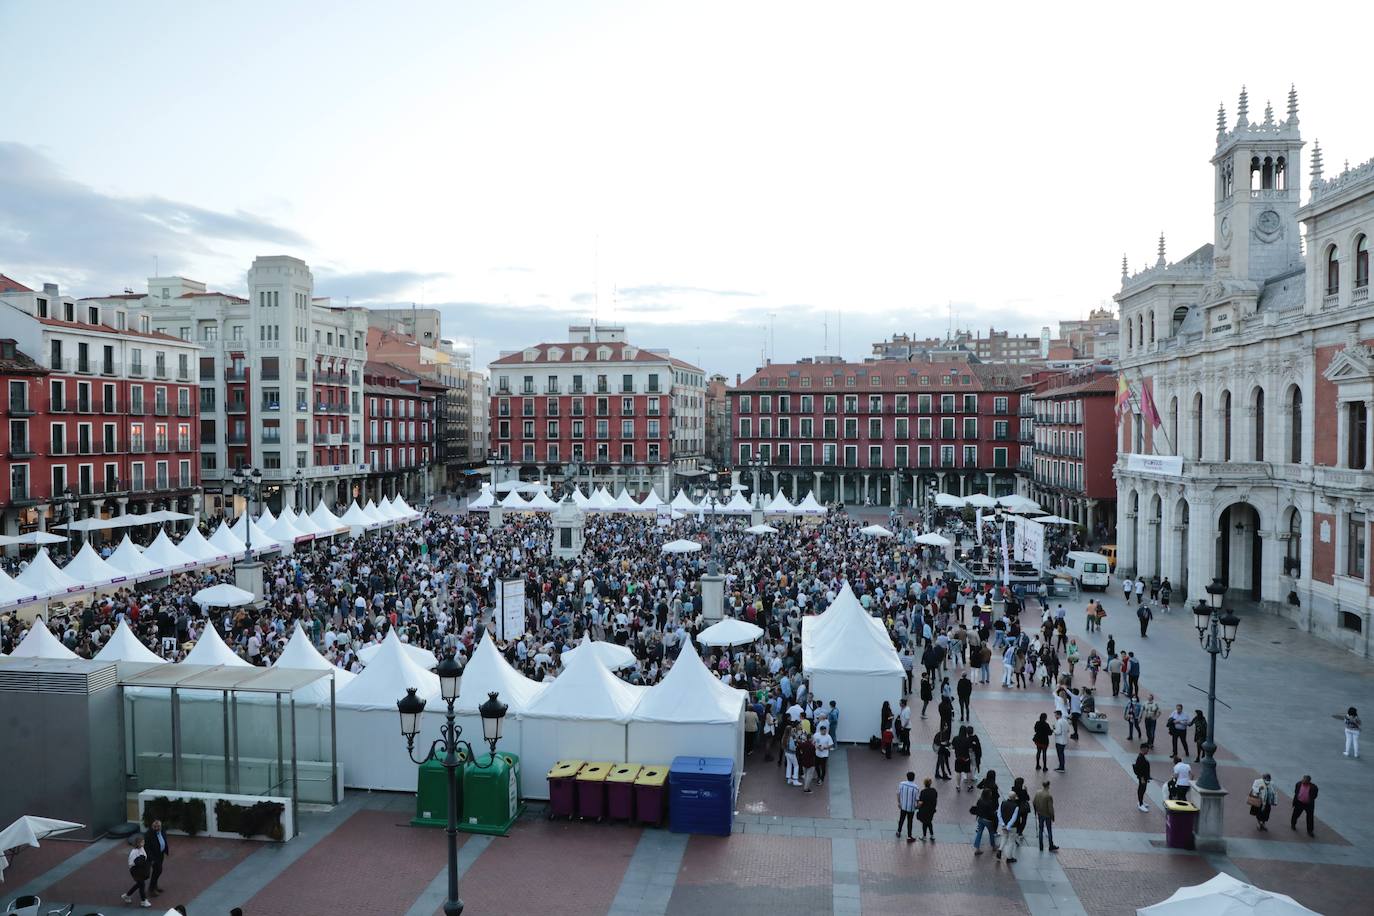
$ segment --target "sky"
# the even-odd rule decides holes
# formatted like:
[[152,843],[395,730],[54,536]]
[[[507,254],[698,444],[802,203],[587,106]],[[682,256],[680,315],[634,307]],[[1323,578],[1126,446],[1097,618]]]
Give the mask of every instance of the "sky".
[[1374,5],[1335,3],[1314,26],[1290,4],[1076,3],[548,2],[69,3],[62,0],[0,0],[0,274],[86,296],[143,287],[156,269],[241,294],[254,255],[293,254],[312,264],[318,293],[354,304],[440,306],[446,335],[475,348],[478,364],[536,341],[564,340],[568,323],[590,318],[627,325],[631,339],[734,377],[762,363],[825,353],[859,359],[890,334],[942,335],[953,326],[1031,332],[1111,302],[1125,253],[1133,270],[1153,262],[1162,231],[1172,260],[1211,240],[1212,156],[1218,103],[1233,124],[1240,85],[1248,85],[1253,121],[1270,98],[1282,115],[1290,82],[1298,87],[1303,138],[1320,140],[1328,172],[1374,157],[1366,42]]

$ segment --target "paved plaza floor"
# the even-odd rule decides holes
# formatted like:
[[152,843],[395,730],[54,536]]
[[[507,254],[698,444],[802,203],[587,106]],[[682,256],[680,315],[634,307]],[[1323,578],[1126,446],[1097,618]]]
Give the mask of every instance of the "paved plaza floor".
[[[913,756],[887,760],[864,747],[845,748],[832,759],[830,780],[809,796],[785,785],[776,766],[757,753],[748,758],[731,838],[691,837],[625,825],[551,822],[534,805],[507,837],[462,836],[459,853],[466,913],[697,914],[714,912],[1000,914],[1125,914],[1222,871],[1287,894],[1327,916],[1370,912],[1365,890],[1374,879],[1374,794],[1367,760],[1343,758],[1339,712],[1374,699],[1374,670],[1357,658],[1298,633],[1281,619],[1246,610],[1234,652],[1219,664],[1219,734],[1222,783],[1230,792],[1226,808],[1227,855],[1206,855],[1165,849],[1159,783],[1152,784],[1150,813],[1137,811],[1124,725],[1108,688],[1099,704],[1113,715],[1108,736],[1083,735],[1070,749],[1066,774],[1049,773],[1056,802],[1058,854],[1038,850],[1032,834],[1014,866],[972,852],[971,799],[942,782],[934,845],[895,839],[895,786],[909,767],[922,777],[933,774],[933,718],[913,723]],[[445,890],[445,837],[440,830],[409,827],[413,799],[385,793],[351,793],[336,810],[304,814],[300,837],[282,846],[216,839],[178,839],[164,877],[163,909],[184,902],[191,916],[221,916],[237,905],[249,916],[439,913]],[[1102,634],[1082,634],[1082,601],[1069,607],[1069,625],[1080,642],[1104,647],[1108,635],[1143,658],[1142,693],[1154,692],[1163,706],[1204,707],[1207,663],[1187,613],[1159,617],[1142,640],[1133,613],[1110,591],[1104,599],[1109,613]],[[27,892],[108,915],[143,911],[122,906],[118,895],[128,884],[123,845],[110,840],[89,844],[55,841],[19,855],[0,888],[3,901]],[[996,769],[1004,788],[1019,774],[1035,789],[1030,725],[1039,712],[1053,710],[1046,690],[1004,690],[996,660],[992,685],[975,688],[972,719],[985,747],[984,767]],[[1305,772],[1321,787],[1315,838],[1288,827],[1292,785]],[[1268,832],[1258,832],[1243,803],[1251,778],[1271,771],[1281,796]],[[1157,777],[1166,777],[1168,741],[1161,731],[1153,764]]]

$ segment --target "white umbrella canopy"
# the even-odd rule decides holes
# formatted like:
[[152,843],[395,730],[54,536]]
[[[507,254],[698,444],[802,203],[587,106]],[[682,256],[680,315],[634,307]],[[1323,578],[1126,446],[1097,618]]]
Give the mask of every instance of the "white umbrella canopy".
[[986,494],[976,493],[963,498],[965,505],[975,508],[988,509],[995,508],[998,504],[997,499]]
[[731,646],[752,644],[764,635],[762,628],[741,619],[727,617],[701,631],[695,639],[699,644],[710,646]]
[[1016,494],[1012,494],[998,498],[997,503],[1009,511],[1020,514],[1044,512],[1034,500]]
[[936,533],[931,532],[916,536],[913,540],[914,543],[932,546],[947,547],[951,545],[952,541]]
[[768,524],[761,524],[751,526],[745,529],[746,533],[757,535],[771,534],[778,533],[779,530]]
[[1242,882],[1224,873],[1219,873],[1204,884],[1179,888],[1171,897],[1159,903],[1136,909],[1137,916],[1320,916],[1316,912],[1302,905],[1289,896],[1265,890]]
[[1034,520],[1042,524],[1059,525],[1077,525],[1078,523],[1071,519],[1055,515],[1038,517]]
[[67,538],[55,535],[42,531],[36,531],[16,536],[0,535],[0,546],[23,545],[29,546],[59,544],[67,542]]
[[966,504],[964,498],[945,493],[937,493],[935,498],[936,506],[943,508],[963,508]]
[[875,524],[864,527],[859,533],[869,536],[884,538],[888,538],[893,536],[892,532],[883,526]]
[[42,817],[26,815],[21,817],[0,832],[0,879],[10,861],[5,853],[26,846],[38,848],[41,840],[53,835],[83,828],[84,824]]
[[693,553],[698,552],[703,548],[699,542],[682,539],[678,539],[666,543],[661,547],[663,553],[678,554]]
[[203,607],[237,607],[252,603],[255,599],[253,593],[228,583],[221,583],[202,589],[192,596],[192,600]]

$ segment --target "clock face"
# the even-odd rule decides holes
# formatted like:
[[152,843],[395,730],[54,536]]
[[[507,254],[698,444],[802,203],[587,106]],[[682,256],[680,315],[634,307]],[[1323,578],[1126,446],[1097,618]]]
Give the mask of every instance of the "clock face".
[[1262,233],[1266,235],[1273,235],[1280,229],[1280,218],[1276,211],[1271,209],[1260,212],[1257,221],[1257,229]]
[[1232,238],[1232,231],[1229,216],[1223,216],[1220,223],[1219,232],[1221,243],[1223,248],[1228,248]]

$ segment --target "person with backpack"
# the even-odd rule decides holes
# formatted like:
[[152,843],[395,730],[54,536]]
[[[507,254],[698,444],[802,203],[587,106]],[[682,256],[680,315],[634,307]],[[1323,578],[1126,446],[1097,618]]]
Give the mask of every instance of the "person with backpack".
[[1016,854],[1024,837],[1024,831],[1029,805],[1021,796],[1012,792],[1000,804],[997,812],[999,833],[1002,839],[1002,847],[995,852],[998,859],[1002,859],[1005,853],[1005,861],[1009,864],[1017,861]]
[[976,826],[973,844],[975,856],[982,855],[981,845],[982,837],[986,831],[990,845],[994,850],[998,850],[997,838],[998,800],[995,789],[988,789],[983,792],[969,811],[976,817]]
[[934,843],[933,819],[936,812],[938,800],[938,791],[933,787],[931,778],[925,778],[917,800],[916,819],[920,822],[922,831],[920,839],[924,842],[928,836],[930,841]]

